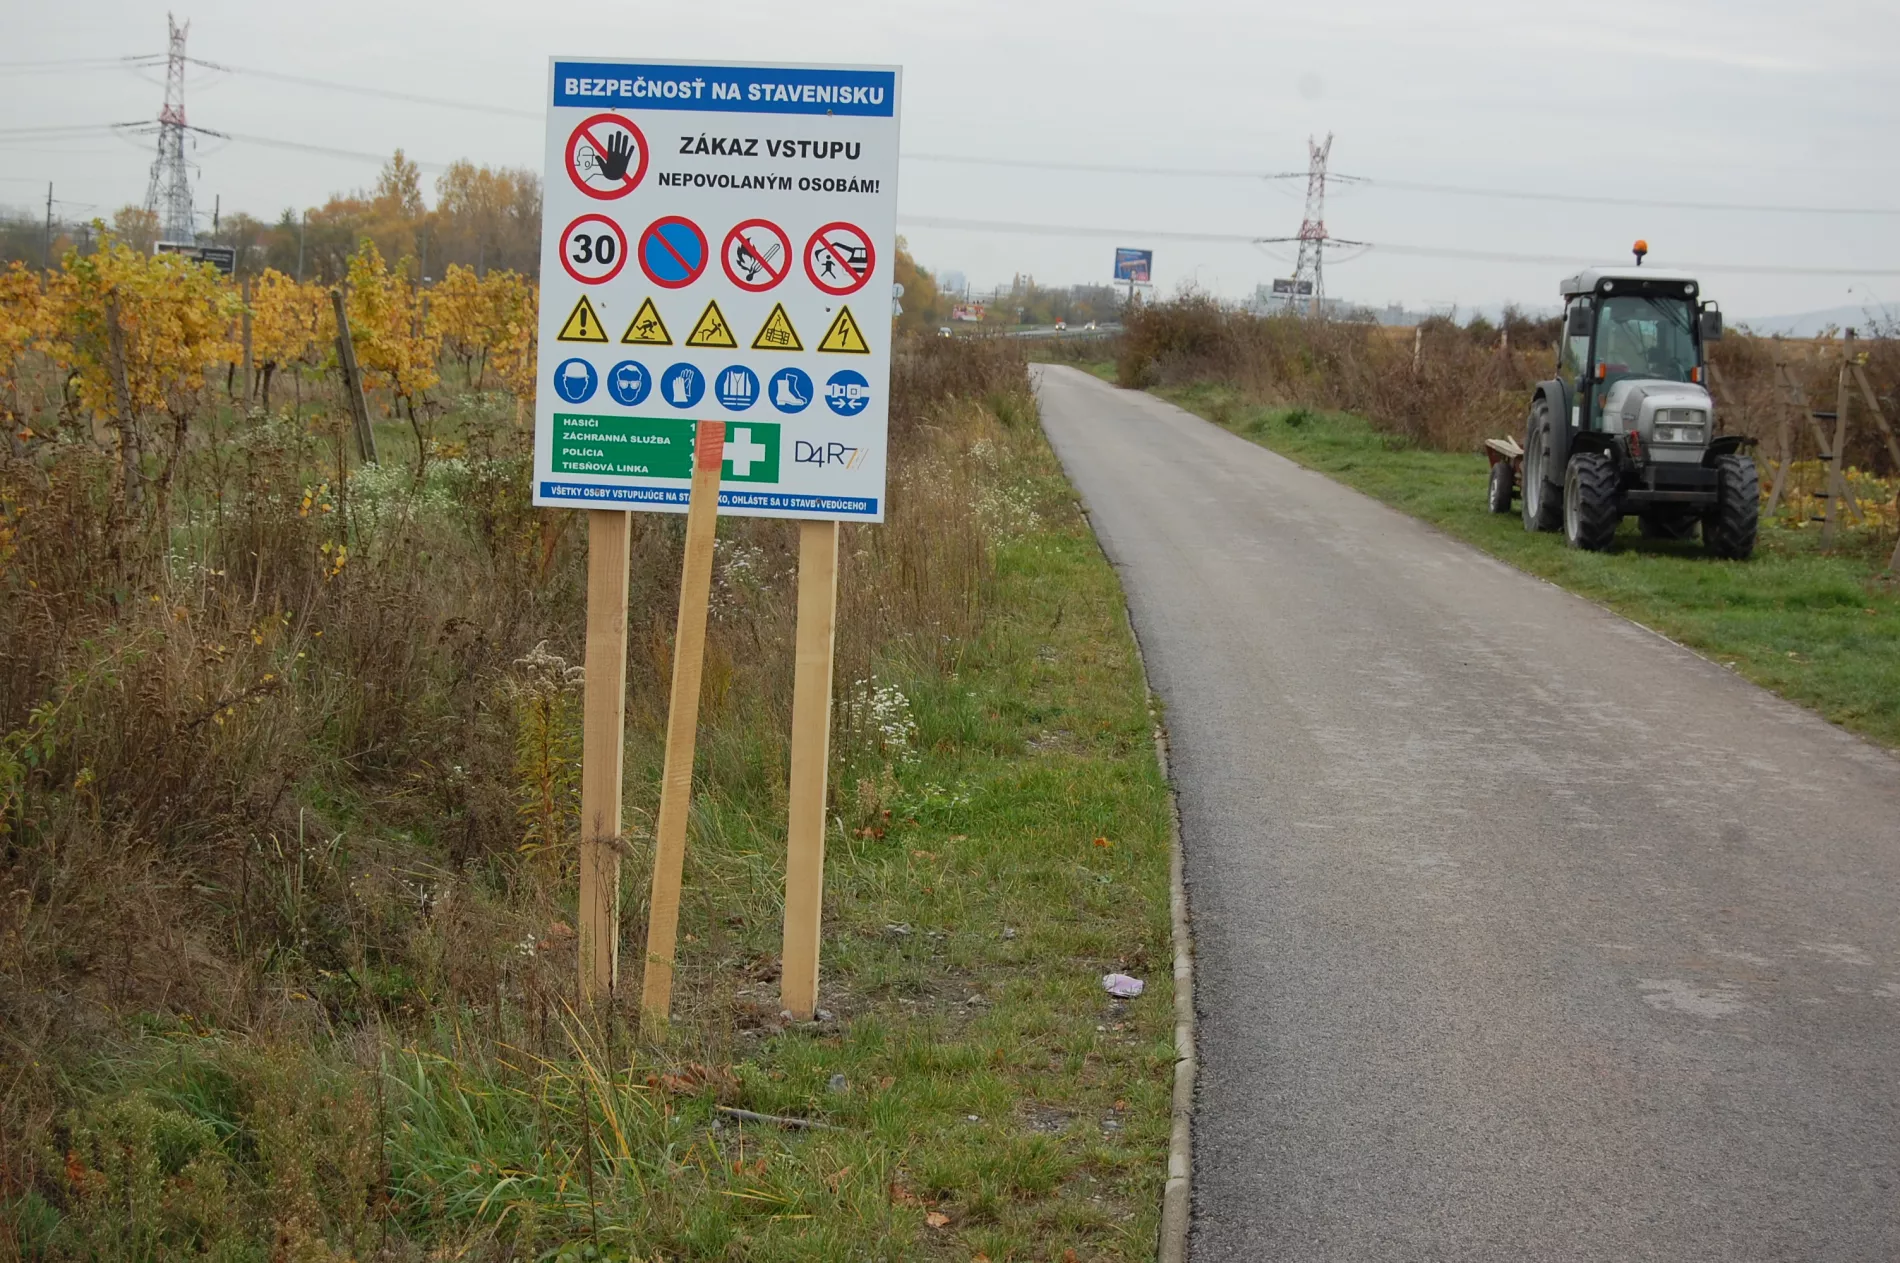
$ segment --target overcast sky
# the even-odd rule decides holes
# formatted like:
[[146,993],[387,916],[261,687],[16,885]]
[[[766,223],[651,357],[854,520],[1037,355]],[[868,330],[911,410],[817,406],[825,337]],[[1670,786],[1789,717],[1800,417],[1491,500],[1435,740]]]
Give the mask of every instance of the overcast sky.
[[[1330,232],[1387,246],[1328,270],[1328,292],[1364,303],[1551,304],[1563,264],[1424,257],[1399,246],[1619,261],[1639,234],[1652,244],[1651,262],[1851,269],[1857,275],[1783,276],[1704,267],[1707,291],[1737,317],[1900,300],[1900,217],[1646,208],[1437,194],[1380,186],[1378,181],[1730,204],[1900,208],[1900,97],[1892,77],[1900,14],[1895,0],[1607,0],[1567,7],[1516,0],[1338,0],[1302,6],[1199,0],[1167,4],[1025,0],[635,3],[332,1],[320,7],[182,0],[192,55],[238,66],[538,112],[549,54],[902,65],[905,151],[1031,162],[1275,172],[1305,167],[1307,136],[1334,132],[1333,169],[1375,181],[1339,190],[1326,207]],[[1301,183],[953,164],[917,158],[903,165],[899,222],[921,263],[986,286],[1023,271],[1055,284],[1107,279],[1113,245],[1154,246],[1160,291],[1189,282],[1232,298],[1291,268],[1247,243],[1169,240],[1161,232],[1280,236],[1299,229]],[[0,26],[0,203],[42,206],[48,179],[67,213],[103,214],[145,195],[151,143],[103,136],[20,138],[7,129],[152,118],[162,96],[162,74],[110,68],[22,68],[22,63],[164,51],[165,7],[119,0],[40,6],[12,0]],[[186,103],[192,123],[249,136],[381,154],[400,145],[426,166],[456,159],[542,168],[541,123],[195,70]],[[375,163],[235,141],[204,146],[198,200],[267,217],[371,182]],[[930,218],[1152,230],[1158,237],[1020,234],[923,225]]]

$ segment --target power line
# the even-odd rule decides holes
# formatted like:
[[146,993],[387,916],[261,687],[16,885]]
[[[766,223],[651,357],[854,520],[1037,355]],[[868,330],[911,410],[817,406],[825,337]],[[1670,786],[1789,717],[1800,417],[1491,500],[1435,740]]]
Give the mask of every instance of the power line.
[[0,137],[43,138],[50,138],[57,135],[102,134],[110,132],[118,124],[78,124],[76,125],[58,125],[12,128],[0,128]]
[[1228,178],[1253,180],[1267,178],[1259,171],[1224,168],[1189,168],[1086,163],[983,157],[907,151],[900,153],[901,160],[990,166],[1023,169],[1065,171],[1104,174],[1125,174],[1155,176],[1178,176],[1202,178]]
[[[1264,240],[1253,234],[1180,231],[972,219],[901,214],[898,221],[904,226],[939,228],[947,230],[1057,236],[1096,236],[1132,240],[1172,240],[1228,244],[1254,244]],[[1370,242],[1370,252],[1403,256],[1562,266],[1585,266],[1594,261],[1590,256],[1492,251]],[[1673,261],[1670,267],[1716,273],[1804,276],[1867,277],[1900,276],[1900,268],[1827,267]]]
[[[1375,189],[1489,199],[1724,213],[1790,214],[1825,216],[1900,217],[1900,207],[1848,207],[1647,198],[1583,193],[1556,193],[1330,174],[1329,181],[1361,184]],[[1306,179],[1307,171],[1269,173],[1234,167],[1191,168],[1154,165],[1094,163],[905,151],[902,160],[1079,173],[1163,177],[1260,180]],[[207,69],[355,95],[535,121],[543,120],[543,112],[354,84],[266,69],[190,58],[191,63]],[[67,62],[30,62],[0,63],[0,69],[48,66],[130,67],[163,61],[162,56],[141,55],[118,58],[71,59]]]
[[1845,216],[1900,216],[1900,208],[1866,207],[1838,207],[1757,203],[1731,203],[1684,200],[1650,199],[1583,194],[1545,194],[1524,191],[1375,179],[1364,181],[1372,187],[1425,193],[1527,201],[1545,201],[1644,208],[1729,212]]
[[[391,155],[290,141],[241,133],[224,133],[231,140],[268,147],[383,164],[390,160]],[[448,164],[428,162],[413,159],[405,152],[405,161],[413,162],[419,169],[438,173],[449,170]]]
[[[543,112],[407,92],[330,80],[249,66],[239,66],[190,56],[188,62],[203,69],[356,95],[538,121],[545,119]],[[83,58],[58,61],[0,63],[0,72],[50,70],[69,67],[95,69],[118,68],[147,68],[165,63],[165,54],[107,58]]]
[[237,66],[193,58],[192,63],[201,67],[235,74],[358,95],[495,115],[543,121],[546,115],[540,112],[425,95],[327,80],[252,67]]
[[[1900,217],[1900,208],[1819,206],[1770,203],[1743,203],[1541,192],[1364,177],[1329,175],[1329,180],[1356,183],[1370,188],[1440,195],[1562,203],[1720,212],[1855,216]],[[1309,172],[1268,173],[1234,168],[1193,168],[1121,164],[1070,163],[905,151],[901,156],[904,160],[1027,169],[1144,176],[1258,180],[1307,179]]]
[[0,73],[37,73],[79,68],[94,69],[129,67],[135,68],[161,63],[166,59],[163,53],[114,57],[97,57],[0,62]]
[[[1329,174],[1329,181],[1362,184],[1375,189],[1490,199],[1709,212],[1843,216],[1900,217],[1900,207],[1848,207],[1649,198],[1579,193],[1555,193]],[[900,154],[903,160],[1034,170],[1136,176],[1259,180],[1305,179],[1307,171],[1269,173],[1233,167],[1194,168],[1151,165],[1072,162],[909,151]],[[545,118],[541,112],[342,82],[190,57],[191,63],[207,69],[350,94],[535,121]],[[163,62],[163,54],[101,58],[80,58],[52,61],[0,62],[0,71],[68,67],[107,68],[138,68]]]

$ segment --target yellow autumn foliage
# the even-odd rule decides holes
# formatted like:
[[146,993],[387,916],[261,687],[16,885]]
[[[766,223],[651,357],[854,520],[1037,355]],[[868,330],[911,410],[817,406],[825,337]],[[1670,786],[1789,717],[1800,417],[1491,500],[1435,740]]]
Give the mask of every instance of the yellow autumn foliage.
[[[149,255],[110,239],[91,255],[67,254],[60,270],[49,274],[44,300],[44,348],[54,361],[72,372],[80,402],[98,416],[116,415],[121,406],[135,415],[162,411],[176,418],[192,414],[208,369],[237,362],[242,354],[236,331],[243,304],[238,292],[214,269],[173,254]],[[121,368],[126,399],[118,401],[116,378]],[[115,310],[119,333],[115,349],[110,325]]]
[[426,329],[420,296],[403,269],[390,270],[373,241],[366,239],[349,261],[347,309],[358,363],[364,371],[366,386],[385,388],[413,406],[425,391],[438,383],[439,340]]
[[317,285],[300,283],[273,269],[268,269],[252,284],[251,301],[253,316],[253,359],[258,365],[282,367],[296,364],[315,368],[333,353],[335,322],[328,291]]
[[[1844,472],[1847,484],[1863,515],[1857,521],[1850,511],[1840,520],[1844,530],[1859,527],[1892,532],[1900,521],[1900,477],[1883,479],[1852,466]],[[1803,460],[1792,463],[1777,516],[1787,526],[1800,529],[1819,524],[1826,514],[1825,467],[1820,460]],[[1764,499],[1769,492],[1773,476],[1773,463],[1764,463],[1761,475]]]
[[0,274],[0,423],[10,424],[22,414],[17,371],[26,352],[44,339],[47,331],[45,322],[46,310],[39,277],[17,262]]
[[[495,271],[479,277],[472,269],[452,263],[441,281],[429,293],[429,328],[445,352],[462,360],[473,372],[473,386],[480,389],[491,366],[501,372],[505,384],[515,387],[515,370],[520,358],[522,327],[527,326],[528,359],[532,359],[535,286],[530,280],[510,271]],[[531,390],[533,365],[527,366],[527,381]]]

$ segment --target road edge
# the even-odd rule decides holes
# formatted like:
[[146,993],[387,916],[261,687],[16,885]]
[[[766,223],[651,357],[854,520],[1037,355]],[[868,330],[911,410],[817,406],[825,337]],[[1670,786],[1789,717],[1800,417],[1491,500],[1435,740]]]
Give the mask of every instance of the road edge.
[[[1167,1179],[1164,1188],[1157,1254],[1160,1263],[1185,1263],[1190,1222],[1192,1162],[1192,1121],[1197,1063],[1195,1039],[1192,945],[1185,880],[1179,806],[1172,779],[1166,728],[1157,718],[1154,733],[1157,760],[1168,792],[1170,845],[1170,909],[1174,947],[1175,1067]],[[1147,670],[1137,637],[1133,638],[1146,685]],[[1155,694],[1148,688],[1151,714],[1155,711]]]
[[[1122,596],[1124,620],[1141,674],[1151,719],[1157,764],[1166,788],[1169,814],[1171,932],[1174,949],[1173,974],[1175,1069],[1172,1097],[1170,1138],[1157,1244],[1158,1263],[1186,1263],[1191,1219],[1192,1128],[1197,1066],[1192,941],[1178,795],[1172,778],[1168,738],[1159,697],[1153,688],[1140,638],[1123,589]],[[1095,528],[1086,501],[1071,480],[1070,487],[1091,534],[1121,587],[1121,572]],[[1040,376],[1031,365],[1032,393],[1039,396]]]

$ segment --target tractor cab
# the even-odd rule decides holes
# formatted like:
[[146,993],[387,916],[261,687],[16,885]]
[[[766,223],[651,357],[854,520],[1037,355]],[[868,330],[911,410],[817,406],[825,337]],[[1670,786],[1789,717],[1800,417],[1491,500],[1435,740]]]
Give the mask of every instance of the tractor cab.
[[1713,400],[1708,390],[1705,344],[1721,337],[1721,313],[1714,304],[1700,301],[1698,281],[1687,273],[1637,268],[1588,268],[1561,283],[1566,309],[1558,372],[1570,404],[1569,428],[1573,430],[1639,434],[1642,442],[1660,442],[1674,450],[1672,458],[1690,457],[1686,445],[1701,446],[1713,433]]

